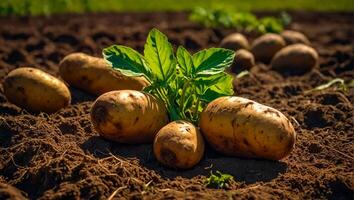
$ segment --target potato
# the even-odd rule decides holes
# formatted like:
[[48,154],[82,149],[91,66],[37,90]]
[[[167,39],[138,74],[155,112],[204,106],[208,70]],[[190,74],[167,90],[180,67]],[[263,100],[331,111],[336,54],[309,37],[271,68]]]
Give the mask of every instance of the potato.
[[282,72],[287,72],[293,74],[300,74],[309,71],[315,67],[317,65],[318,61],[318,55],[316,51],[312,48],[303,44],[294,44],[286,47],[279,51],[274,57],[271,63],[271,69]]
[[52,113],[57,111],[60,109],[69,105],[71,100],[71,95],[69,90],[63,82],[51,75],[38,69],[27,67],[19,68],[12,71],[5,77],[3,85],[5,95],[10,102],[20,107],[30,111],[37,112],[44,111],[42,112]]
[[287,45],[295,44],[298,43],[302,43],[308,45],[310,45],[310,41],[308,39],[303,33],[295,31],[290,30],[286,30],[282,32],[281,35],[285,41]]
[[239,33],[234,33],[225,37],[221,42],[220,46],[223,48],[225,48],[236,51],[236,50],[243,49],[249,49],[249,45],[248,41],[245,36]]
[[238,73],[244,70],[249,70],[255,65],[255,61],[254,57],[252,53],[244,49],[241,49],[235,52],[235,57],[233,63],[231,67],[231,71],[235,73]]
[[275,109],[245,98],[233,96],[231,97],[221,97],[216,99],[210,103],[208,105],[201,114],[200,123],[200,128],[207,141],[214,149],[224,154],[234,156],[261,158],[276,160],[282,159],[290,153],[294,146],[296,137],[295,131],[291,123],[282,113]]
[[278,34],[268,33],[256,39],[252,44],[251,51],[255,57],[256,60],[268,64],[276,53],[285,46],[285,42],[283,38],[279,35]]
[[171,168],[186,169],[190,168],[196,165],[201,159],[204,153],[204,141],[202,136],[199,130],[192,123],[185,121],[180,120],[178,121],[174,121],[168,124],[161,129],[157,134],[155,138],[153,147],[155,156],[159,162]]
[[154,142],[153,140],[158,131],[169,121],[166,109],[163,102],[157,99],[148,93],[132,90],[120,90],[116,91],[112,91],[104,94],[97,98],[91,109],[91,120],[95,128],[103,138],[122,143],[129,143],[129,144]]
[[90,56],[83,53],[72,53],[64,58],[59,65],[59,69],[61,77],[70,85],[79,88],[88,92],[92,94],[99,95],[110,91],[117,90],[129,89],[136,90],[142,90],[148,83],[145,78],[141,77],[128,77],[123,75],[119,72],[113,69],[106,63],[104,59]]

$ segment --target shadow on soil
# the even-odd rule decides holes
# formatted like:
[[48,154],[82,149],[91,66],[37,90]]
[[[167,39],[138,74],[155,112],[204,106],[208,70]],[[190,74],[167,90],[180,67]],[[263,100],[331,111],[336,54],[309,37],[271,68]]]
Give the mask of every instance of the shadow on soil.
[[96,157],[101,158],[107,157],[110,153],[118,157],[121,157],[129,159],[136,159],[148,169],[154,170],[162,176],[168,178],[174,178],[178,176],[189,178],[201,175],[209,176],[211,171],[219,171],[233,175],[236,180],[250,184],[260,181],[264,181],[265,182],[270,181],[286,171],[287,170],[287,166],[284,162],[274,161],[229,157],[225,157],[219,154],[207,146],[204,157],[198,165],[190,170],[178,171],[161,166],[154,157],[151,144],[129,145],[121,144],[107,141],[97,136],[93,136],[81,145],[82,149],[91,153]]

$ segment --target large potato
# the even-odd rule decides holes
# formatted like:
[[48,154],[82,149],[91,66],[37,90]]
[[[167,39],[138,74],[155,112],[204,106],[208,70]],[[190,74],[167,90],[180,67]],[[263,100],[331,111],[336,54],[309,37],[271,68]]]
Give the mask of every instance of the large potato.
[[236,156],[262,158],[276,160],[283,158],[291,152],[295,143],[296,135],[295,131],[292,125],[286,117],[282,113],[275,109],[241,97],[221,97],[209,103],[202,113],[200,120],[200,128],[206,139],[210,144],[216,150],[227,155]]
[[97,98],[92,107],[91,112],[91,119],[94,126],[101,136],[107,139],[123,143],[128,143],[132,144],[137,143],[145,143],[152,142],[155,136],[160,129],[169,122],[167,111],[162,101],[160,101],[148,93],[132,90],[119,90],[117,91],[112,91],[104,94]]
[[119,72],[113,69],[106,63],[104,59],[90,56],[83,53],[72,53],[64,58],[59,65],[59,69],[61,77],[67,82],[71,85],[86,91],[92,94],[99,95],[110,91],[117,90],[129,89],[136,90],[140,90],[149,84],[144,77],[128,77],[123,75]]
[[290,73],[295,74],[303,73],[309,71],[315,67],[317,65],[318,61],[318,55],[316,51],[311,47],[307,46],[303,44],[293,44],[295,45],[290,45],[284,48],[277,53],[274,57],[271,63],[271,69],[276,70],[282,72],[286,72]]
[[308,39],[303,33],[295,31],[290,30],[286,30],[282,32],[281,35],[285,41],[287,45],[295,44],[300,43],[307,44],[305,45],[310,45],[310,41]]
[[3,85],[5,94],[8,100],[18,106],[27,110],[35,112],[39,112],[41,111],[49,113],[55,112],[60,109],[70,104],[71,98],[70,91],[63,82],[53,76],[46,73],[38,69],[26,67],[18,68],[12,71],[5,77]]
[[239,33],[234,33],[225,37],[221,42],[220,46],[223,48],[225,48],[236,51],[240,49],[250,49],[248,41],[245,36]]
[[167,166],[174,168],[185,169],[190,168],[196,165],[201,159],[204,153],[204,142],[203,138],[198,129],[191,122],[181,121],[174,121],[168,124],[161,129],[155,137],[153,149],[154,149],[154,153],[158,161]]
[[252,44],[251,51],[255,57],[256,60],[265,63],[269,63],[274,55],[281,49],[285,46],[285,42],[283,38],[279,35],[278,34],[268,33],[256,39]]

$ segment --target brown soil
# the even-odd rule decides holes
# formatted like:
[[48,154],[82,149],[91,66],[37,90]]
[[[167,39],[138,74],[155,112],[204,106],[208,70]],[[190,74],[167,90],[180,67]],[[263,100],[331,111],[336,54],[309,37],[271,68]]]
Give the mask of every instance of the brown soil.
[[[72,105],[52,115],[30,113],[15,106],[6,100],[1,85],[0,96],[0,199],[10,198],[15,199],[104,199],[115,193],[115,197],[156,199],[160,198],[215,199],[241,198],[254,199],[352,199],[354,186],[353,175],[354,140],[353,119],[353,88],[347,93],[332,89],[304,95],[305,91],[336,77],[349,81],[354,75],[354,14],[329,14],[296,12],[292,14],[294,19],[291,28],[305,33],[320,54],[320,64],[318,68],[301,76],[285,76],[267,69],[266,65],[259,64],[251,70],[251,75],[235,81],[235,90],[237,94],[276,108],[291,118],[298,134],[296,146],[290,156],[278,162],[263,160],[226,157],[215,152],[208,147],[201,163],[191,170],[183,171],[175,171],[159,165],[153,155],[151,145],[123,145],[102,139],[94,129],[90,121],[89,113],[91,105],[95,97],[71,87],[73,99]],[[12,69],[22,66],[34,66],[58,76],[58,62],[66,55],[77,50],[99,56],[103,47],[116,43],[130,46],[141,51],[148,31],[153,27],[157,27],[169,36],[172,43],[176,46],[181,44],[193,51],[217,45],[230,30],[206,29],[187,21],[187,15],[183,13],[155,13],[151,14],[111,14],[54,16],[53,18],[36,17],[30,18],[0,18],[0,80]],[[204,181],[211,171],[218,171],[232,174],[236,178],[227,189],[210,189],[205,186]],[[249,38],[254,39],[255,35],[251,34]]]

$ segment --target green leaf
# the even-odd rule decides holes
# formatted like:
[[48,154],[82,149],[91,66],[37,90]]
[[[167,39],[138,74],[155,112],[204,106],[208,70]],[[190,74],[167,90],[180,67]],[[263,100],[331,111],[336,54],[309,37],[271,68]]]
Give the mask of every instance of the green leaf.
[[193,60],[191,55],[190,54],[184,47],[180,46],[177,50],[177,60],[180,67],[181,71],[184,76],[190,77],[195,70],[193,64]]
[[217,188],[219,189],[227,187],[229,182],[232,180],[233,180],[233,176],[229,174],[219,172],[218,170],[216,173],[216,174],[211,173],[210,177],[207,178],[206,183],[207,186],[213,188]]
[[129,76],[144,76],[149,80],[151,80],[151,73],[150,69],[147,65],[145,60],[143,56],[133,49],[125,46],[117,45],[113,45],[103,50],[103,55],[105,59],[105,60],[109,62],[113,68],[119,71],[123,74]]
[[175,58],[172,46],[169,42],[167,37],[162,33],[156,29],[152,29],[149,34],[146,43],[144,47],[144,54],[145,58],[149,64],[150,68],[156,79],[163,82],[167,82],[171,78],[175,77],[176,65],[176,58]]
[[234,94],[232,82],[233,82],[233,78],[231,75],[225,74],[226,75],[218,79],[218,82],[212,86],[206,89],[206,91],[202,94],[200,98],[204,101],[206,102],[210,102],[219,97],[232,95]]
[[234,57],[234,51],[226,49],[220,48],[212,48],[200,51],[193,55],[193,64],[195,67],[196,72],[197,76],[213,75],[219,73],[223,72],[224,70],[232,64]]
[[197,86],[203,86],[208,87],[212,86],[217,83],[227,75],[226,73],[222,72],[212,75],[210,75],[199,77],[196,78],[194,82]]

